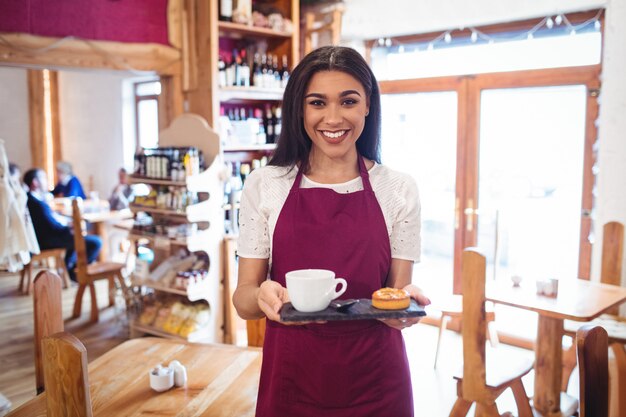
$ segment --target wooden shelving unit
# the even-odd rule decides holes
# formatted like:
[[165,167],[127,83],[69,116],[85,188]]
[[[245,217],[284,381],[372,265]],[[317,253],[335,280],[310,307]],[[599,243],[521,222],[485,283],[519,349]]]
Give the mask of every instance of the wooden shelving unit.
[[[133,285],[150,288],[155,291],[182,297],[192,302],[203,301],[209,304],[210,318],[208,325],[189,335],[187,341],[221,342],[223,338],[222,290],[222,266],[221,252],[223,236],[222,182],[220,175],[223,166],[222,153],[219,143],[219,138],[203,118],[192,114],[185,114],[175,119],[171,126],[160,134],[159,145],[163,147],[196,147],[204,154],[206,169],[198,175],[189,176],[183,181],[172,181],[161,179],[133,177],[132,182],[159,186],[164,185],[185,188],[190,191],[208,194],[208,199],[186,207],[184,212],[136,205],[130,206],[133,212],[144,212],[169,217],[175,217],[179,223],[187,222],[198,224],[198,231],[191,236],[183,237],[171,237],[134,231],[128,236],[134,240],[148,240],[156,248],[158,243],[160,254],[160,261],[169,255],[171,246],[185,247],[191,252],[205,252],[209,258],[208,272],[206,278],[197,284],[190,284],[187,289],[174,288],[165,283],[148,279],[143,279],[133,275]],[[136,336],[146,333],[164,337],[181,338],[181,337],[135,321],[130,323],[131,335]],[[155,253],[155,268],[158,261]]]

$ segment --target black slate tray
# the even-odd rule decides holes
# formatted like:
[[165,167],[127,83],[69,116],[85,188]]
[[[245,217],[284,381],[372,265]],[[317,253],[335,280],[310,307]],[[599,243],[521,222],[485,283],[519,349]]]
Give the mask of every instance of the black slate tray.
[[316,312],[299,312],[293,307],[291,303],[286,303],[282,308],[280,312],[280,319],[284,322],[315,321],[319,320],[328,321],[351,320],[382,319],[401,318],[418,317],[425,316],[426,312],[423,307],[418,305],[416,301],[412,299],[409,308],[402,310],[383,310],[373,307],[371,303],[371,299],[359,299],[359,302],[354,304],[344,311],[330,306],[324,310]]

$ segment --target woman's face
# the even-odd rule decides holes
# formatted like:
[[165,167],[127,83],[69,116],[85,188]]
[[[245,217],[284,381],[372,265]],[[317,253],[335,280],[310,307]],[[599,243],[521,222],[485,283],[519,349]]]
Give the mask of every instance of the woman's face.
[[311,79],[305,94],[304,105],[304,124],[305,130],[312,141],[312,152],[315,156],[322,155],[332,159],[340,159],[356,152],[356,142],[363,131],[365,124],[365,118],[369,111],[369,100],[362,85],[357,79],[346,73],[338,71],[323,71],[315,74]]

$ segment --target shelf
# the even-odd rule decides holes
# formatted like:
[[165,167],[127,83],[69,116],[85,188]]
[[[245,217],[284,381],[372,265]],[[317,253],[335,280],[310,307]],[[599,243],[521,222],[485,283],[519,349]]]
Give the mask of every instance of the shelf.
[[211,239],[208,235],[208,230],[198,230],[195,234],[185,237],[179,237],[171,238],[167,236],[163,235],[143,233],[139,233],[136,231],[132,231],[128,236],[129,239],[136,240],[143,239],[147,239],[151,241],[155,241],[159,239],[166,239],[170,241],[170,243],[177,245],[186,246],[192,249],[197,248],[201,248],[206,239]]
[[220,33],[232,38],[255,37],[264,38],[268,37],[288,39],[292,38],[292,33],[274,30],[274,29],[258,27],[236,23],[223,21],[218,21],[218,29]]
[[173,334],[149,325],[143,325],[136,321],[131,322],[132,331],[136,333],[145,333],[161,337],[177,340],[187,341],[193,343],[214,343],[209,334],[206,328],[199,329],[189,335],[187,339],[177,334]]
[[207,300],[208,294],[210,290],[209,279],[202,280],[199,284],[190,285],[186,290],[184,289],[173,288],[163,284],[158,281],[152,281],[148,279],[147,280],[138,278],[136,275],[132,274],[132,284],[136,286],[143,286],[154,289],[156,291],[179,295],[185,296],[191,301]]
[[270,144],[248,145],[225,145],[223,148],[224,152],[237,152],[260,151],[273,151],[276,147],[275,142]]
[[163,185],[167,185],[178,186],[183,187],[187,185],[187,181],[176,181],[164,179],[160,179],[143,177],[132,175],[128,177],[129,183],[134,184],[142,184]]
[[155,328],[151,326],[141,324],[135,321],[131,323],[134,331],[146,333],[157,336],[179,340],[187,340],[179,335],[166,332],[166,331]]
[[134,204],[130,204],[129,207],[133,212],[143,212],[155,214],[160,214],[172,216],[178,216],[186,218],[188,214],[184,211],[177,211],[166,209],[162,209],[154,207],[140,205]]
[[222,102],[234,100],[269,100],[280,101],[283,99],[284,89],[252,87],[241,87],[234,86],[230,87],[221,87],[219,90],[219,98]]

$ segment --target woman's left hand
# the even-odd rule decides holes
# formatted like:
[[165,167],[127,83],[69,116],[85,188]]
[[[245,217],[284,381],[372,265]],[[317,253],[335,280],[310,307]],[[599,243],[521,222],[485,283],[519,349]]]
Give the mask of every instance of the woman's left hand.
[[[420,321],[421,317],[411,317],[413,318],[390,319],[382,319],[383,322],[390,327],[399,330],[410,327],[416,324]],[[410,297],[416,300],[419,305],[424,306],[431,304],[431,302],[429,298],[423,294],[422,290],[413,284],[409,284],[402,289],[407,290],[405,291],[409,292]]]

